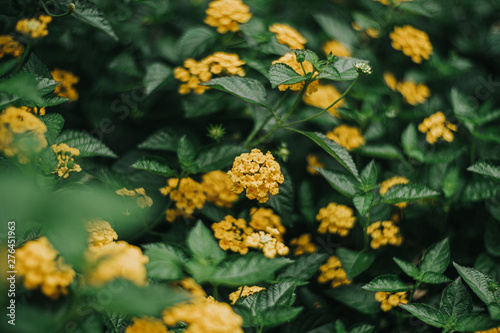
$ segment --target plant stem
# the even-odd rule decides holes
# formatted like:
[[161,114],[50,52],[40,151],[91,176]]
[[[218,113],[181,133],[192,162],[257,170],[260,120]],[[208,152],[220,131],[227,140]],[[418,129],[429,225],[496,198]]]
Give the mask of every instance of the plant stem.
[[408,300],[409,304],[412,300],[415,292],[417,290],[421,283],[420,281],[417,281],[413,288],[411,289],[411,293],[409,298]]
[[23,65],[28,55],[31,51],[31,49],[33,41],[34,40],[30,39],[20,60],[19,61],[19,62],[14,70],[13,74],[15,74],[19,72]]
[[40,2],[43,8],[47,15],[51,16],[52,17],[63,17],[71,14],[73,11],[68,10],[66,13],[60,14],[54,14],[49,11],[45,4],[43,0],[40,0]]

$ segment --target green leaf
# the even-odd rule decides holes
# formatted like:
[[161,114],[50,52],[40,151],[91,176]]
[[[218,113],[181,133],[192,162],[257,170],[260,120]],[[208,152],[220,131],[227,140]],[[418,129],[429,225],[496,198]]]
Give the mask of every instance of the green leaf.
[[359,59],[346,57],[342,57],[333,63],[321,67],[321,72],[318,76],[319,79],[325,79],[337,81],[346,81],[356,79],[359,75],[354,66],[358,63],[367,61]]
[[472,107],[467,98],[467,97],[460,92],[455,88],[453,88],[450,95],[453,111],[456,117],[470,130],[472,129],[476,112],[475,107]]
[[486,162],[478,162],[466,169],[469,171],[477,173],[491,178],[495,180],[500,181],[500,167],[492,165]]
[[145,149],[161,150],[166,151],[170,151],[177,152],[178,143],[182,136],[185,135],[185,131],[182,128],[168,127],[160,130],[155,133],[138,145],[138,148]]
[[322,13],[317,13],[313,14],[314,18],[322,28],[323,31],[331,38],[342,42],[346,44],[350,47],[358,44],[358,37],[356,33],[349,24],[345,23],[346,21],[339,16],[341,15],[335,16],[329,13],[329,15]]
[[445,198],[449,198],[453,196],[458,188],[460,181],[460,173],[458,165],[450,165],[447,170],[444,176],[442,187],[442,190],[445,196]]
[[443,273],[449,265],[450,257],[450,251],[448,238],[446,238],[441,241],[436,243],[431,246],[425,251],[422,259],[419,265],[420,270],[425,273],[426,272],[430,272]]
[[393,292],[391,293],[407,291],[411,289],[411,286],[406,285],[397,275],[391,274],[385,274],[375,278],[367,284],[365,284],[362,288],[369,291],[376,291]]
[[118,39],[114,31],[102,12],[94,3],[88,0],[75,0],[74,2],[76,9],[72,14],[72,16],[79,20],[96,28],[104,32],[112,38],[117,41]]
[[186,260],[184,253],[178,249],[171,245],[162,243],[154,243],[152,244],[147,244],[143,246],[145,255],[149,257],[149,261],[146,265],[146,269],[148,278],[168,281],[179,280],[185,277],[183,270],[183,265]]
[[375,194],[373,192],[369,192],[364,195],[359,194],[355,194],[353,198],[353,203],[358,212],[361,216],[364,216],[371,208],[375,198]]
[[500,304],[496,303],[491,303],[493,304],[488,305],[488,310],[492,320],[500,321]]
[[335,332],[338,333],[346,333],[346,329],[343,323],[339,320],[338,319],[335,323]]
[[226,258],[226,253],[220,248],[211,231],[199,220],[196,225],[192,228],[187,237],[186,243],[191,252],[195,258],[202,262],[210,262],[216,265],[220,262]]
[[440,310],[444,315],[448,317],[452,317],[456,318],[461,315],[470,313],[472,310],[472,299],[469,293],[466,288],[463,284],[460,278],[458,278],[446,287],[442,294],[440,305]]
[[17,74],[6,79],[0,80],[0,91],[11,95],[16,98],[14,100],[21,98],[36,105],[41,104],[43,101],[41,97],[41,93],[38,88],[38,81],[34,75],[26,72],[21,72]]
[[147,157],[143,157],[130,166],[133,168],[143,170],[166,177],[171,177],[176,175],[176,171],[171,169],[167,164],[166,160],[160,157],[156,156],[151,156]]
[[103,143],[87,133],[73,130],[67,130],[62,133],[57,139],[57,143],[66,143],[68,146],[79,149],[81,157],[85,157],[98,156],[115,158],[119,157],[114,153],[105,145]]
[[494,279],[487,275],[473,268],[465,267],[460,265],[454,262],[453,264],[462,278],[469,286],[476,295],[487,305],[499,302],[495,298],[500,298],[500,287],[495,291],[488,290],[491,284],[497,283]]
[[373,187],[377,182],[377,169],[374,160],[371,160],[365,167],[361,172],[361,180],[363,184],[367,187]]
[[426,198],[434,197],[439,195],[440,193],[426,187],[422,185],[413,183],[406,184],[400,184],[390,187],[386,194],[382,198],[382,202],[390,204],[405,202],[410,202]]
[[402,155],[399,149],[392,145],[388,144],[366,144],[356,149],[356,152],[367,156],[385,159],[401,159]]
[[12,70],[17,65],[18,61],[18,59],[14,59],[16,58],[5,61],[4,60],[1,64],[0,62],[0,77],[3,76]]
[[325,294],[361,313],[366,314],[374,314],[380,312],[380,303],[375,300],[375,293],[361,289],[361,284],[349,284],[351,285],[342,286],[332,289],[325,291]]
[[186,118],[193,118],[197,117],[206,116],[217,112],[221,110],[221,105],[220,100],[221,94],[204,94],[200,95],[194,94],[190,94],[183,97],[181,101],[182,107],[185,113]]
[[58,165],[58,161],[57,156],[51,146],[48,146],[42,150],[39,155],[39,157],[40,167],[43,172],[48,175],[52,174],[52,172],[56,170]]
[[144,78],[143,83],[145,87],[145,91],[146,95],[150,94],[154,91],[170,78],[172,74],[172,68],[162,63],[156,62],[149,65],[146,69],[146,73]]
[[228,144],[219,144],[221,145],[214,146],[207,148],[203,148],[197,157],[194,163],[199,167],[200,172],[209,172],[215,170],[220,170],[226,167],[234,161],[235,157],[239,155],[244,152],[244,148],[238,145]]
[[367,324],[357,323],[359,324],[356,324],[352,327],[349,329],[348,333],[370,333],[374,331],[375,327],[375,326]]
[[[34,76],[37,81],[37,85],[40,95],[44,95],[49,93],[53,91],[61,83],[54,80],[49,70],[46,66],[35,54],[31,54],[28,60],[23,67],[23,71],[27,72]],[[38,103],[38,106],[42,106],[42,103]]]
[[213,30],[206,27],[195,27],[193,28],[187,29],[178,42],[176,47],[179,57],[179,59],[196,58],[201,55],[212,46],[217,39],[218,35]]
[[293,51],[297,57],[302,56],[306,59],[305,60],[312,64],[316,63],[319,59],[316,53],[310,50],[306,49],[294,49]]
[[258,80],[236,76],[225,76],[227,77],[215,78],[203,84],[203,85],[229,93],[239,98],[248,103],[263,107],[268,108],[266,101],[266,91],[263,85]]
[[500,135],[498,131],[498,125],[490,125],[492,126],[487,126],[483,127],[480,131],[473,130],[471,131],[474,137],[481,139],[481,140],[493,142],[499,144],[500,144]]
[[281,85],[291,85],[296,83],[303,82],[307,78],[299,74],[291,67],[289,65],[282,63],[276,63],[270,67],[269,72],[269,79],[271,83],[273,89]]
[[65,121],[63,117],[59,114],[55,113],[51,113],[41,117],[42,122],[43,121],[47,128],[47,132],[45,134],[47,140],[49,144],[53,144],[56,140],[57,137],[60,133],[64,125]]
[[484,233],[484,242],[487,252],[491,255],[496,257],[500,257],[500,222],[493,220],[488,220],[486,223],[486,229]]
[[336,255],[342,263],[342,267],[346,273],[348,279],[351,280],[369,268],[375,259],[375,255],[373,253],[363,252],[364,251],[358,252],[346,249],[341,247],[336,250]]
[[446,326],[446,319],[444,315],[438,310],[426,304],[416,303],[409,304],[400,304],[399,306],[412,314],[419,319],[428,324],[435,327],[440,328]]
[[425,152],[418,144],[417,130],[414,124],[409,124],[407,128],[403,131],[401,139],[403,148],[405,153],[410,157],[422,163],[425,159]]
[[433,284],[437,284],[446,283],[451,281],[451,279],[440,273],[432,272],[423,272],[423,273],[419,278],[418,280],[424,283]]
[[109,63],[108,68],[113,71],[123,74],[128,75],[135,77],[140,77],[140,72],[132,55],[128,53],[121,53],[117,56]]
[[193,163],[194,159],[196,156],[196,151],[195,147],[191,141],[187,138],[187,135],[183,135],[185,136],[182,136],[178,143],[177,152],[177,156],[178,154],[179,161],[183,167],[184,168],[189,168]]
[[291,279],[298,281],[306,281],[310,279],[318,270],[320,265],[324,262],[328,255],[323,253],[314,253],[312,254],[299,256],[295,261],[295,262],[285,268],[278,276],[278,280]]
[[483,179],[479,179],[475,180],[472,180],[467,183],[464,188],[462,192],[462,200],[467,201],[472,201],[474,202],[481,201],[495,197],[500,191],[500,186],[496,183],[489,180]]
[[106,311],[102,311],[101,313],[100,311],[100,317],[102,320],[107,329],[107,332],[112,333],[120,333],[123,331],[122,326],[128,326],[128,317],[125,315],[110,312]]
[[275,272],[281,268],[294,262],[287,258],[279,258],[270,259],[259,253],[249,253],[244,256],[238,255],[234,255],[230,256],[219,265],[216,271],[210,279],[210,282],[230,286],[253,285],[263,281],[267,281],[273,279]]
[[395,262],[404,273],[409,276],[415,279],[420,275],[420,270],[413,264],[404,260],[394,257],[392,258]]
[[354,196],[357,191],[357,187],[359,183],[353,176],[321,168],[316,168],[315,170],[326,179],[329,184],[335,189],[342,194],[350,198]]
[[472,314],[467,314],[458,318],[455,325],[454,329],[459,332],[483,331],[498,327],[498,321],[495,321],[486,314],[476,313],[470,313]]
[[464,154],[468,149],[464,146],[458,148],[456,147],[452,147],[440,149],[437,149],[433,151],[426,151],[425,154],[424,162],[430,164],[448,163],[453,161],[457,159]]

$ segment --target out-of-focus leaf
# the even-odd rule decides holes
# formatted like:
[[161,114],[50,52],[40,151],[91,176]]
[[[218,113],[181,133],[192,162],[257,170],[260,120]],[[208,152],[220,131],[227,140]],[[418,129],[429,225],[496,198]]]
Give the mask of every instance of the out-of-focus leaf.
[[418,144],[417,131],[415,125],[411,124],[403,131],[401,139],[404,151],[408,156],[418,161],[423,162],[425,159],[425,155],[424,151]]
[[456,192],[460,183],[460,180],[459,169],[457,165],[451,165],[447,170],[444,176],[442,187],[442,190],[446,198],[449,198],[453,196]]
[[209,172],[215,170],[219,170],[223,169],[229,165],[234,159],[237,156],[244,152],[244,148],[238,145],[226,144],[222,144],[220,145],[214,146],[202,149],[196,158],[195,163],[199,168],[200,171],[205,172]]
[[278,276],[278,280],[289,279],[293,279],[297,281],[306,281],[312,277],[318,270],[319,266],[326,260],[327,254],[321,253],[312,253],[314,254],[303,255],[298,257],[295,262],[290,265],[283,270]]
[[355,151],[361,154],[372,157],[387,159],[401,159],[402,155],[400,150],[394,146],[389,144],[368,144],[362,146]]
[[358,252],[350,250],[343,248],[337,248],[336,255],[342,263],[342,267],[346,273],[348,279],[351,280],[363,272],[368,269],[375,259],[375,255],[372,253],[362,251]]
[[267,108],[266,99],[266,91],[263,85],[258,81],[253,79],[236,76],[226,76],[228,77],[215,78],[203,84],[203,85],[229,93],[241,99],[246,102]]
[[279,185],[279,193],[276,195],[270,195],[269,199],[266,203],[272,208],[273,208],[282,219],[282,223],[287,227],[293,225],[293,214],[295,206],[294,189],[291,176],[284,167],[281,168],[285,179],[283,183]]
[[138,148],[145,149],[161,150],[170,151],[176,152],[179,140],[186,133],[180,128],[168,127],[158,131],[152,135],[140,144],[139,143]]
[[171,245],[162,243],[155,243],[151,244],[147,244],[143,246],[145,255],[149,257],[149,261],[146,265],[147,277],[154,279],[165,280],[169,281],[182,279],[185,275],[183,271],[183,265],[186,260],[184,253],[178,249]]
[[466,184],[462,193],[462,200],[467,201],[481,201],[495,197],[500,191],[500,185],[494,182],[484,179],[479,180],[472,180]]
[[38,81],[34,75],[26,72],[22,72],[17,74],[6,79],[0,80],[0,92],[5,93],[11,95],[17,99],[21,98],[36,105],[43,103],[41,96],[42,95],[38,87]]
[[491,255],[495,257],[500,257],[500,222],[493,220],[489,220],[486,224],[486,229],[484,235],[484,242],[487,252]]
[[144,78],[143,83],[145,87],[145,92],[148,96],[170,78],[172,74],[172,68],[162,63],[157,62],[149,65],[146,69],[146,74]]
[[345,20],[340,19],[336,17],[322,13],[316,13],[312,15],[314,18],[322,28],[325,33],[331,38],[335,40],[341,41],[349,46],[355,46],[358,42],[358,37],[356,33],[352,28],[352,27],[345,23]]
[[380,303],[375,300],[375,293],[370,291],[364,290],[362,289],[360,284],[349,284],[351,285],[342,286],[332,289],[325,291],[325,294],[361,313],[366,314],[374,314],[380,312]]
[[216,265],[220,262],[226,258],[226,253],[220,248],[211,231],[199,220],[195,226],[189,233],[186,241],[187,245],[191,252],[194,257],[200,261],[205,262],[210,262]]
[[119,40],[115,33],[113,29],[109,23],[100,9],[92,2],[88,0],[75,0],[74,2],[76,9],[72,14],[72,16],[79,20],[96,28],[104,32],[108,35],[115,40]]
[[179,40],[176,48],[180,59],[195,58],[204,53],[217,39],[218,34],[211,29],[204,27],[195,27],[187,30],[185,32]]

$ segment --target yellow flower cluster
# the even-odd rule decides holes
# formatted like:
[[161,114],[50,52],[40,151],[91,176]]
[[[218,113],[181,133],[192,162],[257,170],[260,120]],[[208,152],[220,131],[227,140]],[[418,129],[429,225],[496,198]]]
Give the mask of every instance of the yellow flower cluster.
[[246,238],[253,233],[254,230],[250,227],[248,227],[246,221],[243,219],[237,219],[229,215],[227,215],[222,221],[212,224],[212,228],[214,232],[214,237],[219,240],[219,245],[222,249],[226,251],[229,249],[234,252],[237,252],[243,255],[248,253],[248,247],[246,243]]
[[68,287],[72,282],[75,276],[75,273],[72,268],[64,263],[61,257],[58,258],[58,252],[52,246],[46,237],[41,237],[35,240],[29,241],[16,251],[16,265],[17,275],[24,278],[24,285],[26,289],[35,289],[40,287],[43,294],[52,299],[56,299],[68,293]]
[[234,312],[229,304],[218,302],[211,297],[208,298],[201,301],[196,301],[192,303],[186,303],[172,308],[168,308],[164,311],[162,316],[165,323],[169,326],[173,326],[181,321],[189,326],[182,332],[187,333],[197,333],[201,332],[208,333],[244,333],[241,328],[243,321],[241,317]]
[[18,21],[16,25],[16,30],[20,33],[28,37],[33,38],[45,37],[48,33],[47,26],[52,20],[51,16],[44,15],[40,15],[38,19],[33,18],[29,19],[23,19]]
[[348,150],[351,150],[359,147],[365,144],[365,140],[360,131],[357,127],[353,127],[345,125],[340,125],[335,127],[333,131],[327,133],[326,136],[330,139],[336,142]]
[[[302,64],[298,62],[295,53],[288,53],[271,63],[273,64],[283,63],[289,66],[298,74],[304,77],[306,74],[315,71],[311,63],[304,60]],[[280,91],[284,91],[288,89],[295,91],[301,91],[305,84],[304,81],[289,85],[279,85],[278,88]],[[307,88],[306,95],[309,95],[313,93],[318,89],[319,81],[315,80],[309,84]]]
[[398,5],[402,2],[409,2],[414,0],[375,0],[385,5],[389,5],[391,4]]
[[31,155],[39,153],[43,148],[47,146],[47,142],[44,135],[47,131],[47,127],[42,121],[32,114],[25,111],[21,108],[9,107],[0,114],[0,149],[6,156],[11,157],[16,156],[20,164],[27,164]]
[[252,295],[266,289],[264,287],[256,286],[249,287],[247,286],[240,286],[237,291],[233,292],[229,294],[229,299],[231,300],[231,304],[235,304],[238,299],[242,297],[246,297]]
[[307,41],[297,30],[287,24],[276,23],[269,27],[269,31],[274,33],[279,43],[289,46],[292,49],[303,49]]
[[426,141],[431,144],[434,144],[440,138],[441,138],[448,142],[452,142],[454,138],[452,131],[457,131],[457,126],[447,121],[445,116],[440,110],[427,118],[418,126],[419,132],[426,133]]
[[476,331],[473,333],[500,333],[500,327],[496,327],[498,328],[493,328],[489,330],[485,331]]
[[175,287],[179,287],[184,290],[188,291],[194,298],[199,299],[203,299],[207,296],[205,292],[202,287],[198,284],[196,282],[193,278],[189,277],[187,277],[183,279],[169,284]]
[[324,50],[325,55],[329,55],[331,53],[336,56],[345,57],[351,57],[352,54],[350,50],[345,45],[338,41],[334,40],[332,40],[325,42],[322,46],[323,52]]
[[282,242],[282,236],[286,231],[285,227],[281,223],[281,219],[278,215],[274,214],[273,210],[268,208],[257,208],[253,207],[250,211],[250,219],[249,226],[257,231],[265,231],[268,227],[278,230],[279,234],[277,237]]
[[405,102],[411,105],[416,105],[424,103],[430,95],[430,90],[425,84],[421,83],[416,83],[412,81],[404,81],[398,82],[395,76],[390,72],[384,72],[384,78],[385,82],[390,89],[398,92],[402,95]]
[[309,154],[306,159],[307,161],[307,169],[306,167],[307,172],[311,174],[312,175],[318,175],[318,173],[314,168],[314,167],[319,168],[323,168],[325,165],[320,161],[319,160],[317,156],[313,154]]
[[397,91],[397,85],[398,83],[396,78],[393,73],[389,72],[384,72],[383,74],[384,80],[386,84],[391,90],[396,91]]
[[315,244],[311,242],[311,234],[307,233],[305,233],[296,238],[291,239],[290,241],[290,245],[295,247],[294,251],[294,255],[298,256],[303,254],[306,253],[312,253],[316,252],[317,248]]
[[368,37],[373,38],[378,38],[380,35],[379,30],[375,28],[371,27],[368,28],[363,30],[355,21],[354,23],[353,21],[352,26],[356,31],[365,33]]
[[203,175],[201,184],[203,188],[203,192],[205,193],[207,201],[212,202],[219,206],[229,208],[233,205],[231,204],[238,199],[238,195],[231,191],[231,187],[232,183],[225,172],[218,170]]
[[137,188],[133,190],[129,190],[125,188],[120,189],[115,191],[115,193],[121,196],[132,197],[137,197],[137,205],[141,208],[145,208],[153,206],[153,202],[152,198],[147,195],[145,189],[141,187],[142,188]]
[[330,256],[326,263],[320,266],[319,269],[321,273],[318,279],[318,283],[325,283],[331,280],[331,284],[332,288],[335,288],[342,285],[351,284],[352,281],[348,280],[347,277],[346,272],[342,269],[342,265],[339,259],[335,256]]
[[46,114],[46,112],[45,107],[38,108],[36,107],[32,107],[22,106],[19,108],[34,115],[42,116]]
[[406,25],[402,27],[395,27],[393,32],[390,33],[390,37],[392,41],[392,47],[397,50],[401,50],[405,55],[411,57],[412,61],[416,63],[421,63],[423,58],[424,59],[428,60],[433,51],[433,47],[426,32],[417,29],[409,25]]
[[107,221],[101,220],[93,220],[91,221],[87,221],[85,225],[86,229],[89,234],[88,240],[89,246],[96,247],[101,247],[108,244],[113,243],[119,237],[115,231]]
[[[379,193],[384,196],[390,187],[401,184],[406,184],[410,182],[407,178],[399,176],[394,176],[382,182],[380,185]],[[398,203],[394,205],[402,209],[406,207],[407,203],[405,202],[401,202],[403,203]]]
[[138,318],[134,317],[132,325],[128,326],[125,330],[125,333],[142,333],[146,332],[151,333],[170,333],[165,325],[162,320],[155,318],[150,317]]
[[398,246],[402,244],[403,239],[399,232],[399,228],[395,225],[393,221],[379,221],[368,225],[367,232],[372,238],[370,245],[373,249],[377,249],[381,246],[384,246],[388,244]]
[[353,210],[350,208],[344,205],[333,203],[331,203],[326,206],[328,207],[321,208],[316,216],[316,220],[321,222],[317,232],[324,233],[328,232],[334,234],[338,234],[343,237],[347,236],[354,225],[357,218],[353,214]]
[[202,185],[189,177],[180,179],[180,182],[178,178],[170,178],[167,183],[166,187],[160,189],[160,192],[165,196],[169,195],[170,199],[174,201],[176,208],[174,209],[168,209],[166,212],[166,217],[167,221],[172,222],[179,216],[190,217],[196,208],[201,209],[206,200],[206,195],[204,194]]
[[62,82],[55,88],[54,92],[57,96],[68,98],[70,102],[76,101],[79,97],[78,93],[73,86],[74,85],[79,82],[79,78],[72,73],[68,71],[60,69],[55,69],[50,73],[55,81]]
[[206,11],[207,16],[204,21],[207,25],[217,28],[217,32],[224,34],[228,32],[228,31],[235,32],[240,30],[239,23],[246,23],[253,17],[249,11],[249,7],[240,0],[215,0],[210,3],[208,8]]
[[184,63],[184,67],[176,67],[174,70],[174,77],[182,82],[178,91],[181,94],[188,94],[192,91],[197,94],[201,94],[210,88],[199,84],[208,81],[212,78],[212,75],[221,75],[223,74],[244,76],[245,72],[241,67],[246,63],[241,60],[237,54],[233,54],[221,52],[217,52],[199,61],[192,59],[186,59]]
[[282,242],[279,239],[281,236],[278,230],[273,228],[267,227],[266,232],[262,231],[257,232],[259,233],[254,233],[247,237],[245,242],[247,246],[252,248],[261,249],[266,257],[273,259],[277,254],[283,256],[289,254],[289,248]]
[[375,297],[375,299],[379,302],[381,302],[381,309],[385,312],[389,311],[392,308],[398,306],[398,304],[406,304],[409,302],[406,298],[406,292],[400,292],[393,294],[389,292],[385,292],[379,291],[381,292],[376,292]]
[[284,178],[280,166],[274,159],[273,155],[268,151],[265,156],[259,149],[252,149],[251,153],[244,153],[237,157],[235,159],[231,170],[227,172],[232,184],[231,190],[236,193],[242,193],[246,188],[246,197],[249,199],[257,199],[260,203],[264,203],[268,201],[270,195],[275,195],[279,193],[278,184],[283,184]]
[[57,145],[55,144],[51,146],[53,150],[57,157],[58,163],[56,170],[52,173],[56,173],[59,177],[68,178],[70,172],[78,172],[82,171],[81,166],[75,162],[74,157],[79,156],[80,152],[77,148],[73,148],[64,143],[62,143]]
[[24,46],[18,42],[12,37],[7,35],[1,35],[0,38],[0,58],[4,57],[4,56],[9,54],[13,56],[14,57],[20,57],[24,51]]
[[[316,91],[304,96],[303,99],[304,103],[322,109],[327,109],[330,105],[341,97],[341,93],[333,86],[324,84],[318,84]],[[333,106],[328,109],[328,111],[332,116],[339,117],[336,109],[344,105],[344,99],[341,99]]]

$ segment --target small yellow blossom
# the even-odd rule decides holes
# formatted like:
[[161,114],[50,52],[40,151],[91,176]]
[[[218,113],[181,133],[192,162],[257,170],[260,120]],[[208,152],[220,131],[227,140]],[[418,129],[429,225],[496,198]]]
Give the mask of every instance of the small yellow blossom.
[[342,265],[339,259],[335,256],[330,256],[326,263],[320,266],[319,269],[321,273],[318,279],[318,283],[325,283],[331,280],[331,285],[333,289],[339,286],[344,285],[350,284],[353,282],[347,279],[346,272],[342,269]]
[[269,27],[269,31],[273,32],[276,36],[279,43],[289,46],[292,49],[303,49],[307,41],[297,30],[286,24],[276,23]]
[[323,51],[324,51],[325,55],[329,55],[331,53],[336,56],[345,57],[350,57],[353,55],[352,54],[348,47],[341,43],[341,42],[335,40],[331,40],[326,42],[325,42],[322,47]]
[[267,227],[266,232],[262,231],[252,234],[246,238],[246,246],[262,250],[265,256],[272,259],[277,255],[283,256],[289,254],[289,248],[284,245],[285,244],[278,240],[278,238],[280,235],[278,230],[273,228]]
[[78,100],[79,94],[73,86],[79,82],[79,78],[72,73],[68,71],[60,69],[55,69],[50,73],[55,81],[62,82],[55,88],[54,92],[57,96],[68,98],[70,103]]
[[397,80],[395,76],[390,72],[384,72],[383,77],[384,75],[384,80],[387,85],[391,90],[396,91],[397,89]]
[[232,192],[231,189],[232,182],[228,177],[226,173],[220,170],[216,170],[203,175],[201,184],[204,192],[206,196],[206,200],[214,203],[219,206],[229,208],[233,205],[231,204],[238,199],[238,195]]
[[114,242],[119,237],[115,231],[107,221],[101,220],[93,220],[91,221],[87,221],[85,225],[86,229],[89,234],[88,240],[89,246],[100,247]]
[[217,28],[217,32],[224,34],[228,32],[228,31],[235,32],[240,30],[239,23],[245,23],[249,21],[252,16],[247,5],[246,5],[240,0],[217,0],[210,2],[209,7],[206,11],[207,16],[204,22],[210,26]]
[[58,164],[55,171],[52,172],[57,174],[59,177],[68,178],[70,172],[78,172],[82,171],[81,166],[75,162],[74,157],[79,156],[80,152],[77,148],[73,148],[68,146],[67,144],[62,143],[57,145],[55,144],[51,146],[58,159]]
[[278,184],[283,184],[284,178],[280,166],[274,159],[273,155],[268,151],[265,156],[259,149],[252,149],[251,153],[244,153],[235,158],[232,168],[227,174],[232,182],[231,190],[237,194],[241,193],[246,189],[246,197],[251,200],[256,199],[261,203],[267,202],[270,195],[275,195],[279,193]]
[[319,160],[317,156],[313,154],[309,154],[306,159],[307,159],[307,169],[306,167],[307,172],[311,174],[312,175],[318,175],[318,172],[313,168],[323,168],[325,165],[320,161]]
[[405,102],[411,105],[416,105],[424,103],[430,95],[430,90],[425,84],[421,83],[416,83],[412,81],[397,82],[396,90],[401,93]]
[[6,35],[0,35],[0,58],[2,58],[6,55],[11,55],[14,57],[19,57],[23,54],[24,50],[24,46],[13,38],[13,37]]
[[19,108],[27,112],[37,116],[42,116],[46,114],[46,112],[45,107],[37,108],[39,107],[32,107],[22,106]]
[[20,164],[26,164],[30,161],[30,157],[37,154],[47,146],[47,141],[44,135],[47,131],[46,125],[38,118],[32,114],[25,111],[21,108],[11,107],[4,110],[0,115],[0,151],[9,157],[16,156]]
[[406,298],[406,292],[400,292],[393,294],[389,292],[385,292],[381,291],[380,292],[376,292],[375,297],[375,299],[379,302],[381,302],[381,308],[385,313],[394,307],[398,306],[398,304],[406,304],[409,302]]
[[226,251],[229,249],[234,252],[237,252],[243,255],[248,253],[248,247],[246,244],[246,238],[255,231],[250,227],[249,227],[244,219],[237,219],[229,215],[227,215],[222,221],[212,224],[212,229],[214,232],[214,237],[219,240],[219,245],[222,249]]
[[333,203],[331,203],[326,206],[328,207],[321,208],[316,216],[316,220],[320,222],[320,226],[318,228],[318,232],[323,233],[323,234],[327,232],[334,234],[338,234],[343,237],[347,236],[349,232],[354,226],[356,218],[353,214],[354,213],[352,209],[344,205]]
[[326,136],[330,139],[336,142],[348,150],[352,150],[353,149],[358,148],[365,144],[365,138],[361,135],[360,131],[357,127],[353,127],[345,125],[341,125],[336,127],[335,127],[333,131],[327,133]]
[[363,30],[355,21],[354,23],[353,21],[352,26],[356,31],[361,32],[365,35],[371,38],[375,39],[380,37],[380,33],[378,29],[373,27],[368,27],[368,28]]
[[141,208],[145,208],[153,206],[153,202],[152,198],[147,195],[145,189],[141,187],[142,188],[137,188],[133,190],[129,190],[125,188],[120,189],[115,191],[115,193],[121,196],[130,197],[137,197],[137,205]]
[[454,138],[452,131],[457,131],[457,126],[447,121],[445,116],[440,110],[429,117],[424,119],[424,121],[418,126],[419,132],[426,133],[426,141],[431,144],[436,143],[439,138],[441,138],[448,142],[452,142]]
[[[304,95],[303,99],[304,103],[321,109],[325,109],[329,107],[332,103],[338,100],[341,96],[341,94],[334,86],[325,84],[318,84],[316,91],[309,94]],[[328,109],[328,111],[331,115],[335,117],[339,117],[336,109],[344,105],[344,99],[341,99],[333,106]]]
[[393,221],[379,221],[369,225],[367,229],[367,233],[371,236],[372,240],[370,245],[373,249],[377,249],[381,246],[389,245],[400,246],[402,243],[403,239],[399,232],[399,228],[395,225]]
[[306,253],[312,253],[316,252],[317,248],[315,244],[311,242],[311,234],[307,233],[305,233],[296,238],[291,239],[290,241],[290,245],[295,247],[294,251],[294,255],[298,256],[303,254]]
[[273,210],[268,208],[257,208],[253,207],[250,211],[250,219],[249,226],[257,231],[265,231],[268,227],[277,229],[279,233],[277,236],[278,240],[282,241],[282,236],[286,231],[285,227],[281,223],[281,219],[278,215],[274,214]]
[[485,331],[476,331],[473,333],[500,333],[500,325],[499,327],[490,329]]
[[162,320],[155,318],[149,317],[139,318],[133,317],[133,323],[125,329],[125,333],[169,333],[165,325]]
[[392,47],[397,50],[401,50],[405,55],[411,57],[412,61],[416,63],[421,63],[423,58],[424,59],[428,60],[433,51],[433,47],[426,32],[417,29],[409,25],[406,25],[402,27],[395,27],[394,31],[389,34],[392,41]]
[[51,22],[52,18],[46,15],[40,15],[38,19],[33,18],[29,19],[23,19],[18,21],[16,25],[16,30],[20,33],[28,37],[33,38],[39,38],[48,35],[47,24]]
[[174,287],[179,287],[184,290],[189,292],[194,298],[199,299],[203,299],[207,296],[206,293],[200,285],[196,283],[194,279],[190,277],[189,277],[184,278],[184,279],[170,283],[169,284]]
[[201,209],[206,200],[202,185],[189,177],[180,179],[180,186],[178,178],[170,178],[167,183],[166,187],[160,189],[160,192],[165,196],[169,195],[170,199],[175,202],[175,209],[168,209],[166,212],[166,217],[169,222],[173,222],[178,216],[191,217],[195,209]]
[[[407,184],[410,182],[407,178],[399,176],[395,176],[382,182],[380,185],[379,193],[382,195],[385,195],[389,188],[395,185],[403,184]],[[408,203],[404,202],[401,202],[394,205],[402,209],[406,207]]]
[[[302,64],[298,62],[295,53],[288,53],[271,63],[273,64],[280,63],[285,64],[289,66],[299,75],[303,76],[314,71],[312,64],[306,60],[302,62]],[[288,85],[279,85],[278,88],[281,91],[285,91],[289,89],[293,91],[301,91],[304,86],[305,82],[303,81],[294,84]],[[316,80],[308,84],[306,95],[309,95],[313,93],[318,89],[319,82],[320,81]]]
[[240,286],[236,291],[229,294],[229,299],[231,300],[231,304],[235,304],[238,299],[242,297],[246,297],[252,295],[266,289],[264,287],[256,286],[249,287],[245,285],[246,286]]
[[26,289],[35,289],[39,287],[44,295],[52,299],[56,299],[63,295],[68,294],[68,287],[72,282],[75,276],[75,273],[72,268],[64,263],[61,257],[58,258],[58,253],[52,246],[46,237],[41,237],[35,240],[29,241],[16,250],[16,267],[17,275],[24,278],[24,285]]

